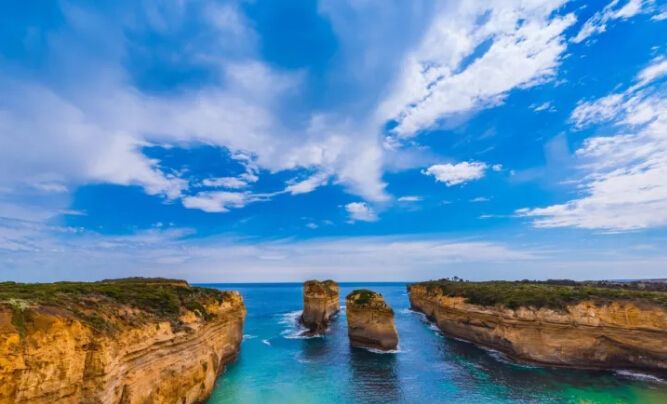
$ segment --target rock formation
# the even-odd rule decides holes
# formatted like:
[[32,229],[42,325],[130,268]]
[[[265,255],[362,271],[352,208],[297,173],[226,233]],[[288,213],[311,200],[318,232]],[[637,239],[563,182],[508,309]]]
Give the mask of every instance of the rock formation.
[[309,334],[316,334],[323,333],[327,328],[333,316],[339,312],[340,308],[340,300],[339,296],[340,290],[338,284],[331,280],[319,281],[311,280],[305,282],[303,293],[304,307],[301,319],[302,324],[309,329]]
[[[536,305],[527,305],[511,308],[501,304],[487,305],[470,303],[468,298],[452,293],[431,282],[420,284],[413,284],[408,287],[410,303],[413,309],[422,312],[446,334],[503,352],[518,360],[565,367],[638,369],[663,374],[667,372],[667,310],[665,306],[644,300],[612,299],[603,300],[591,299],[574,301],[559,308],[552,308]],[[554,295],[546,295],[533,297],[538,302]],[[477,291],[477,299],[488,298]],[[564,295],[575,292],[564,290]]]
[[89,283],[22,284],[0,283],[0,403],[194,403],[204,401],[212,391],[217,376],[238,353],[243,333],[243,324],[246,311],[240,293],[192,287],[182,281],[138,279]]
[[394,322],[394,313],[390,306],[385,302],[381,294],[368,290],[361,290],[352,291],[346,298],[346,313],[348,325],[348,335],[352,346],[374,348],[384,350],[392,350],[397,348],[398,342],[398,334]]

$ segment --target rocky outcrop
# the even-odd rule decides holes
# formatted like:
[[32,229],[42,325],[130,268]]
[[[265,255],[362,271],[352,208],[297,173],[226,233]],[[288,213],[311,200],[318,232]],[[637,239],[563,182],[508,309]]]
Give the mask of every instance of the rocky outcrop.
[[320,281],[312,280],[304,282],[303,295],[304,308],[301,318],[301,323],[309,330],[308,334],[319,334],[325,332],[332,319],[340,310],[340,299],[339,295],[340,291],[339,285],[335,282],[331,280]]
[[637,369],[663,374],[667,371],[667,311],[664,306],[643,301],[621,300],[596,301],[584,300],[570,304],[561,309],[525,306],[512,309],[502,305],[488,305],[470,304],[465,297],[445,295],[440,289],[423,284],[415,284],[408,287],[411,307],[423,313],[430,319],[446,334],[506,353],[514,359],[556,366],[591,368],[608,368]]
[[133,279],[124,281],[108,281],[96,283],[71,283],[38,285],[0,284],[0,403],[194,403],[204,401],[212,391],[217,376],[238,353],[243,333],[243,324],[246,311],[240,294],[192,287],[183,282],[140,280]]
[[348,325],[348,335],[352,346],[380,349],[383,350],[393,350],[397,348],[398,344],[398,334],[394,322],[394,313],[390,306],[385,302],[381,294],[368,290],[355,290],[348,295],[346,299],[346,313]]

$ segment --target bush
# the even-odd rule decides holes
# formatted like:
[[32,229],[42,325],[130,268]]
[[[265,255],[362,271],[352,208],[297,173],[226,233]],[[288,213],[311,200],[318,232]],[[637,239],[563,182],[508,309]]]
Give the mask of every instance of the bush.
[[13,321],[18,330],[25,329],[25,311],[32,306],[47,306],[65,309],[80,320],[98,331],[112,331],[114,326],[107,320],[119,317],[121,305],[141,310],[126,321],[167,320],[175,324],[184,310],[191,310],[206,321],[213,317],[205,308],[204,302],[214,302],[221,303],[224,299],[225,293],[214,289],[191,287],[184,281],[165,279],[128,278],[116,280],[106,280],[98,282],[65,282],[28,284],[9,282],[0,282],[0,302],[11,306],[13,313]]
[[518,281],[462,282],[443,279],[443,280],[425,282],[416,284],[425,286],[429,293],[439,293],[453,297],[464,297],[469,303],[487,306],[501,305],[513,309],[520,307],[546,307],[556,309],[563,309],[569,305],[588,300],[601,304],[613,301],[626,300],[654,304],[667,307],[667,292],[629,287],[606,287],[594,282],[578,282],[566,280],[534,281]]

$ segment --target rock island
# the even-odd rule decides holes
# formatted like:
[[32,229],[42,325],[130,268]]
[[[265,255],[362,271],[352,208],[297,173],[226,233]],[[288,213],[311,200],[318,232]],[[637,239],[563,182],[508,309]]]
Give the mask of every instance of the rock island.
[[390,306],[386,303],[382,295],[376,292],[364,289],[352,291],[346,298],[346,313],[348,325],[348,334],[350,342],[352,346],[378,349],[383,350],[393,350],[397,348],[398,344],[398,334],[394,322],[394,313]]

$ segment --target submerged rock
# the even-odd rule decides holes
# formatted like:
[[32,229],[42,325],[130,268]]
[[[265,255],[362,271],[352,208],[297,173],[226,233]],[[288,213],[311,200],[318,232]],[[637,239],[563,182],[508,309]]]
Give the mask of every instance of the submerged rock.
[[346,299],[346,311],[348,326],[348,335],[352,346],[380,349],[383,350],[393,350],[397,348],[398,344],[398,334],[394,322],[394,313],[390,306],[385,302],[381,294],[373,291],[363,289],[361,290],[355,290],[348,295]]
[[89,283],[68,282],[49,284],[30,284],[0,283],[0,403],[203,403],[211,392],[218,375],[237,354],[240,348],[246,311],[240,294],[190,286],[186,282],[161,279],[127,279]]
[[593,288],[580,286],[565,286],[503,282],[469,282],[434,281],[414,284],[408,287],[411,308],[425,314],[445,334],[500,351],[517,360],[549,365],[570,367],[616,369],[634,369],[667,375],[667,293]]
[[340,311],[340,304],[339,297],[340,289],[337,283],[331,280],[319,281],[311,280],[305,282],[303,295],[304,303],[304,309],[300,320],[303,325],[308,328],[310,334],[316,334],[323,333],[327,328],[332,318]]

